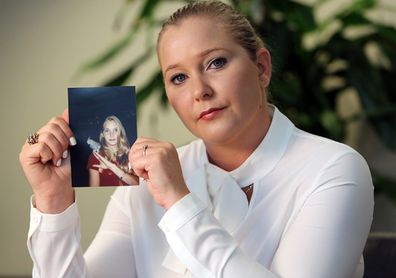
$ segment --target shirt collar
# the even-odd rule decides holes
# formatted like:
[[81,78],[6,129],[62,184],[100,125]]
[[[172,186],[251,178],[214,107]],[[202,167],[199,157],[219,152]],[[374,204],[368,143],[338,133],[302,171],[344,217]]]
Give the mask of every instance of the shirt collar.
[[[279,161],[283,155],[286,149],[294,128],[294,124],[273,105],[267,105],[272,119],[269,130],[259,145],[243,164],[242,164],[237,168],[229,172],[226,171],[210,163],[208,159],[206,151],[201,151],[201,163],[210,165],[211,167],[227,173],[237,182],[240,187],[243,187],[252,184],[269,173]],[[202,147],[205,148],[205,147],[202,141]]]

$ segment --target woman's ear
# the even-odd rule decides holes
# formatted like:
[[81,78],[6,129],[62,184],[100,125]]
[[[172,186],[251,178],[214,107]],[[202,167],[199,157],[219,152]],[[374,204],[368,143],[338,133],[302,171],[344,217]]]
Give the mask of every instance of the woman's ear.
[[268,87],[269,84],[271,79],[272,73],[271,55],[270,55],[269,51],[265,48],[260,48],[257,52],[257,58],[258,76],[264,87],[264,88]]

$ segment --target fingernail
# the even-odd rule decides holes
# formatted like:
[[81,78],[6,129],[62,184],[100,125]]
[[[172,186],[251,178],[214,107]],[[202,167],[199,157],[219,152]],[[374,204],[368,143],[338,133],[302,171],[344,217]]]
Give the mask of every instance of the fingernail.
[[68,155],[68,151],[66,150],[65,150],[62,155],[62,158],[66,159]]
[[56,164],[57,167],[60,167],[61,165],[62,160],[60,159],[59,159]]
[[77,143],[75,137],[72,137],[69,139],[70,143],[71,146],[75,146]]

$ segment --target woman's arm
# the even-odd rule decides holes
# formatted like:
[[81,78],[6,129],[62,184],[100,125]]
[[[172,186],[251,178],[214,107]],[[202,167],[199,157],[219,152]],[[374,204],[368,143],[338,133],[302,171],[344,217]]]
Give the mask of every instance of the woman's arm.
[[92,187],[96,187],[100,186],[100,176],[99,171],[93,169],[89,169],[89,186]]
[[[267,269],[243,252],[233,238],[220,224],[212,214],[195,195],[189,194],[174,205],[167,211],[160,224],[172,249],[179,259],[196,275],[200,277],[222,277],[233,278],[239,277],[264,278],[271,277],[315,278],[319,277],[324,278],[361,277],[358,268],[359,262],[369,231],[372,219],[373,207],[373,188],[369,171],[365,162],[359,155],[352,153],[341,158],[318,173],[311,173],[318,176],[316,183],[316,189],[309,197],[293,222],[286,231],[275,254],[271,267]],[[260,235],[257,235],[257,243],[260,244]]]
[[38,278],[51,277],[93,277],[97,278],[118,277],[136,277],[133,248],[130,238],[129,225],[128,218],[121,208],[118,202],[112,197],[108,205],[100,228],[92,243],[83,256],[80,245],[80,227],[78,209],[76,203],[72,205],[63,212],[59,214],[43,214],[33,207],[31,213],[31,218],[28,241],[28,248],[34,264],[33,269],[33,277]]
[[374,204],[373,195],[373,186],[368,166],[362,157],[356,153],[349,153],[341,157],[323,169],[318,175],[317,188],[309,197],[296,217],[283,236],[273,261],[271,269],[283,277],[303,277],[307,278],[314,277],[332,278],[343,277],[362,277],[363,266],[359,262],[369,233],[372,220]]
[[129,185],[138,185],[139,183],[139,178],[135,175],[124,172],[120,178],[120,179]]
[[93,152],[94,156],[100,161],[100,165],[95,165],[95,167],[98,167],[102,169],[108,169],[112,171],[119,179],[126,183],[130,185],[138,185],[139,183],[139,179],[137,176],[126,172],[120,168],[114,163],[113,163],[107,159],[103,156],[96,152]]

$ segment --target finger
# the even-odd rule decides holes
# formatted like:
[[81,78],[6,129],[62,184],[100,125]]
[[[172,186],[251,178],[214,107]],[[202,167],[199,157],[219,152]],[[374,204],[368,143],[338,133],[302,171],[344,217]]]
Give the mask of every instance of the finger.
[[69,140],[68,136],[67,136],[59,125],[53,122],[50,122],[44,126],[38,131],[39,136],[39,141],[42,141],[43,139],[44,134],[48,133],[52,134],[61,144],[64,151],[65,150],[68,148],[69,144]]
[[[160,141],[152,140],[154,139],[144,138],[138,138],[132,146],[130,152],[134,155],[142,155],[147,154],[148,149],[152,149],[159,145],[160,143]],[[143,150],[145,145],[146,146],[147,146],[145,151]]]
[[159,141],[150,138],[144,137],[140,137],[138,138],[137,138],[131,148],[136,149],[140,148],[140,149],[145,145],[153,145]]
[[144,179],[145,180],[149,179],[148,172],[143,169],[134,169],[134,175],[135,175]]
[[47,145],[43,144],[39,147],[41,147],[39,150],[40,161],[42,164],[46,164],[47,162],[52,160],[54,155],[50,148]]
[[101,164],[106,164],[106,159],[99,154],[95,152],[93,153],[94,155],[98,160]]
[[50,124],[55,124],[59,126],[59,127],[63,132],[66,136],[68,140],[70,145],[74,146],[76,144],[76,140],[72,131],[69,126],[68,122],[64,120],[63,114],[62,117],[54,117],[47,123]]
[[69,112],[67,107],[63,112],[62,115],[63,120],[68,124],[69,124]]
[[49,147],[45,144],[41,143],[36,143],[38,144],[30,145],[24,145],[19,156],[20,161],[21,165],[32,165],[39,162],[44,164],[53,158],[53,154]]
[[52,160],[54,164],[55,165],[59,166],[60,165],[62,156],[64,151],[64,146],[63,148],[62,144],[53,133],[45,132],[43,132],[40,136],[39,140],[40,145],[46,145],[51,151],[53,155],[52,156]]
[[92,165],[92,168],[95,168],[100,171],[106,169],[106,168],[102,166],[104,165],[101,165],[95,164],[97,165]]
[[104,157],[97,152],[93,152],[94,156],[98,159],[102,160],[103,158]]

